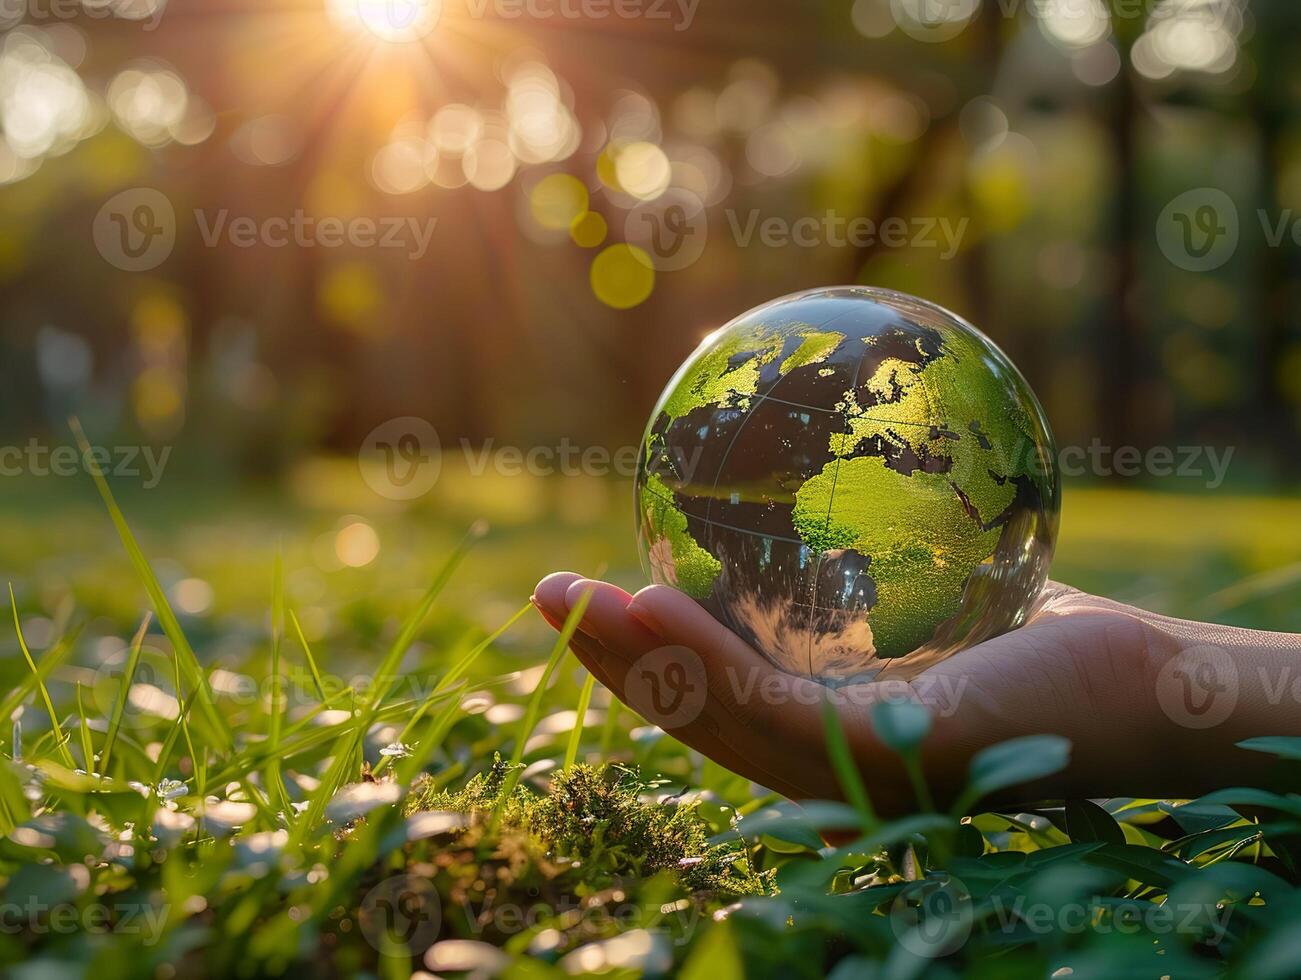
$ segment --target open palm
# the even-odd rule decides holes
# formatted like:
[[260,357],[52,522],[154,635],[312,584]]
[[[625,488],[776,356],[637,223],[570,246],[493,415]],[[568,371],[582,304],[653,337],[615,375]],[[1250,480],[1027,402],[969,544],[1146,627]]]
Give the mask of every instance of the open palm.
[[615,586],[561,571],[540,581],[533,599],[548,621],[558,628],[585,591],[592,594],[571,647],[579,658],[617,697],[674,736],[736,772],[795,799],[839,797],[840,790],[824,746],[824,701],[834,704],[873,801],[884,811],[907,809],[913,801],[903,766],[876,738],[869,720],[871,705],[882,700],[910,699],[928,708],[934,723],[922,755],[926,776],[939,802],[951,800],[961,791],[968,760],[982,748],[1023,735],[1050,733],[1065,736],[1074,744],[1070,766],[1049,781],[1017,790],[1019,799],[1145,795],[1191,796],[1208,788],[1203,777],[1170,754],[1171,743],[1210,746],[1208,735],[1178,724],[1158,703],[1163,668],[1183,648],[1165,618],[1056,584],[1048,585],[1024,627],[956,654],[908,680],[880,680],[831,690],[815,681],[783,673],[686,595],[665,586],[649,586],[633,596]]

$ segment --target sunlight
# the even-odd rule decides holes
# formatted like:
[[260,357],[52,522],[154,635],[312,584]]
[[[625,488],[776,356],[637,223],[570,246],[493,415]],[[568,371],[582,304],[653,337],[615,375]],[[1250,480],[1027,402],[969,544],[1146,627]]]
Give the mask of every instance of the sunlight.
[[365,31],[385,42],[401,43],[419,40],[433,31],[437,24],[442,10],[442,0],[327,0],[331,15],[342,25],[351,29]]

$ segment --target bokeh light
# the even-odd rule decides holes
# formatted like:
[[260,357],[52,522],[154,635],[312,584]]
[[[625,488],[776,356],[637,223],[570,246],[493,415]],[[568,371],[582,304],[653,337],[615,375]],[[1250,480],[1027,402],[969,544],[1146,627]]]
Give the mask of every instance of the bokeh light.
[[652,293],[655,280],[655,271],[650,256],[640,248],[626,244],[615,244],[606,247],[594,258],[590,271],[590,281],[593,292],[600,301],[615,309],[627,309],[640,304]]

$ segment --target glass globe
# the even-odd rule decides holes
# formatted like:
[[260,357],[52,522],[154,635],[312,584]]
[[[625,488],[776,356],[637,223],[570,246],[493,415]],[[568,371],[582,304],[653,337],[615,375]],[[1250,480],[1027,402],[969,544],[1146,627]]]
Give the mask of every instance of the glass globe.
[[639,545],[650,579],[679,588],[785,671],[836,682],[893,676],[907,679],[948,655],[1021,625],[1046,579],[1058,527],[1060,492],[1053,441],[1041,408],[1021,374],[988,338],[957,316],[929,302],[897,292],[861,287],[838,287],[793,294],[747,312],[711,334],[671,379],[651,417],[642,446],[636,488]]

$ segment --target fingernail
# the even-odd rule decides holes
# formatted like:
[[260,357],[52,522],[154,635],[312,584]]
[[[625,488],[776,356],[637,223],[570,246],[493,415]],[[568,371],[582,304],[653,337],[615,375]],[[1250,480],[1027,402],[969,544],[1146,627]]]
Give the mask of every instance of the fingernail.
[[563,628],[563,622],[558,620],[547,608],[543,606],[536,596],[531,596],[530,601],[549,625],[558,631]]
[[639,606],[635,602],[628,605],[628,613],[659,639],[664,639],[664,631],[658,622],[650,611]]

